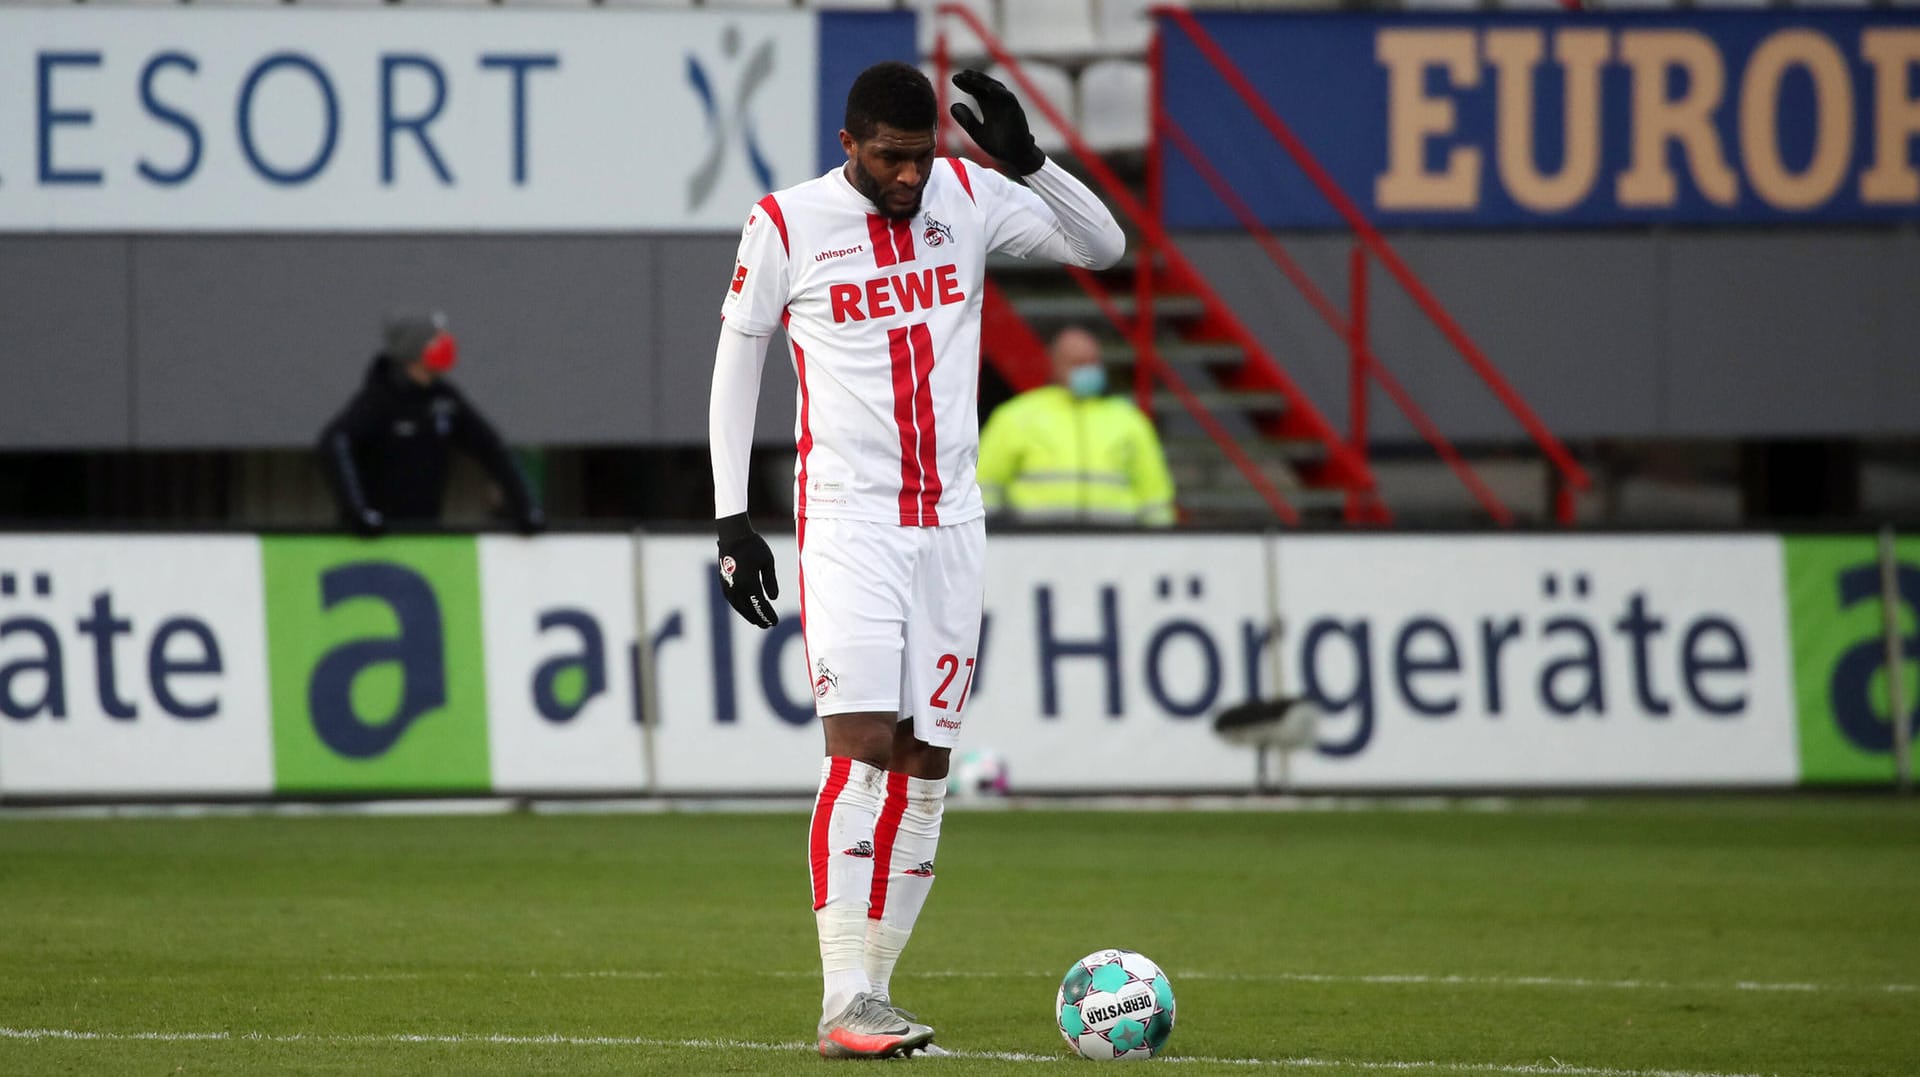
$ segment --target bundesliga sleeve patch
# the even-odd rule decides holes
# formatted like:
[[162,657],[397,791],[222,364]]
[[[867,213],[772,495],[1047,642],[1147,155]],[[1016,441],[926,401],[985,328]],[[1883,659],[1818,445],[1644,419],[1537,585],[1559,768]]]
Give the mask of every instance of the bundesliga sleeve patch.
[[750,271],[744,264],[736,263],[736,268],[730,288],[731,293],[737,295],[742,293]]

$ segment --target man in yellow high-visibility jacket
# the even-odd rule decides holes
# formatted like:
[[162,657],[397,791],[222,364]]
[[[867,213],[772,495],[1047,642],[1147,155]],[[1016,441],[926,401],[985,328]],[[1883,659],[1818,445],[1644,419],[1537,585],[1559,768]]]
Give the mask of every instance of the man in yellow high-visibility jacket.
[[1049,348],[1055,383],[1024,392],[995,410],[981,433],[977,474],[987,511],[1027,523],[1056,523],[1167,526],[1174,523],[1173,486],[1158,435],[1149,419],[1127,398],[1104,395],[1106,384],[1097,339],[1085,329],[1074,327],[1059,332]]

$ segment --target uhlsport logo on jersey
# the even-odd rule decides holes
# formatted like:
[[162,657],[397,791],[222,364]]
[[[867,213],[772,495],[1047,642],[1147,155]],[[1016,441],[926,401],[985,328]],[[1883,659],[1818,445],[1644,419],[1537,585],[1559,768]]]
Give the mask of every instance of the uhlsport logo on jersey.
[[688,51],[686,79],[699,101],[706,122],[707,146],[687,182],[687,208],[697,210],[710,198],[738,143],[742,156],[762,191],[778,187],[771,164],[758,139],[751,112],[754,95],[770,80],[776,67],[775,39],[768,35],[743,54],[743,35],[738,23],[729,23],[721,32],[718,60]]
[[[1790,537],[1783,539],[1795,667],[1802,782],[1884,782],[1894,779],[1893,741],[1877,539],[1862,536]],[[1898,543],[1896,576],[1898,633],[1907,723],[1920,743],[1920,683],[1913,664],[1920,652],[1915,620],[1920,617],[1920,540]]]
[[476,550],[472,537],[390,537],[375,545],[348,538],[294,537],[262,539],[277,790],[283,793],[403,789],[482,791],[489,786],[488,724]]

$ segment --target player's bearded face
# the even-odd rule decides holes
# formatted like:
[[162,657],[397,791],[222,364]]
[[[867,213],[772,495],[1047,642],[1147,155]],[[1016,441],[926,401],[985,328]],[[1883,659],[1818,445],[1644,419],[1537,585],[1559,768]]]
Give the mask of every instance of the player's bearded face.
[[933,163],[935,146],[933,131],[908,131],[878,123],[873,136],[857,143],[843,130],[842,143],[848,154],[847,177],[854,188],[871,201],[883,217],[906,220],[917,214]]

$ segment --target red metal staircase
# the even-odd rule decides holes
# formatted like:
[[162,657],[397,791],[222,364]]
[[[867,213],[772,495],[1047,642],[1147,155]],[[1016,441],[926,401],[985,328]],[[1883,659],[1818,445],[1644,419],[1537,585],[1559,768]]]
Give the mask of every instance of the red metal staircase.
[[[1585,473],[1293,134],[1253,90],[1198,22],[1183,9],[1159,9],[1161,34],[1172,28],[1190,36],[1234,91],[1343,217],[1355,236],[1349,275],[1349,311],[1342,312],[1288,254],[1174,122],[1159,111],[1159,36],[1151,46],[1155,137],[1186,157],[1313,309],[1347,345],[1350,378],[1348,430],[1337,429],[1182,252],[1160,223],[1158,153],[1147,156],[1145,203],[1090,149],[1058,106],[1039,91],[997,37],[966,6],[940,5],[934,59],[944,153],[957,137],[947,118],[947,20],[959,19],[1068,143],[1077,169],[1099,189],[1130,234],[1130,258],[1108,272],[1066,271],[1078,291],[1062,288],[1056,267],[997,261],[986,293],[983,340],[988,359],[1016,390],[1043,384],[1048,376],[1041,331],[1064,323],[1105,321],[1121,343],[1106,354],[1110,366],[1131,367],[1137,402],[1158,422],[1178,479],[1180,511],[1189,521],[1240,516],[1255,508],[1291,526],[1302,522],[1302,514],[1337,517],[1351,524],[1390,524],[1369,460],[1367,401],[1375,382],[1466,486],[1491,521],[1508,526],[1515,517],[1372,352],[1367,330],[1368,268],[1375,261],[1385,268],[1517,419],[1559,475],[1553,515],[1562,523],[1573,522],[1575,494],[1591,485]],[[1239,478],[1235,488],[1193,481],[1197,469],[1214,466]]]

